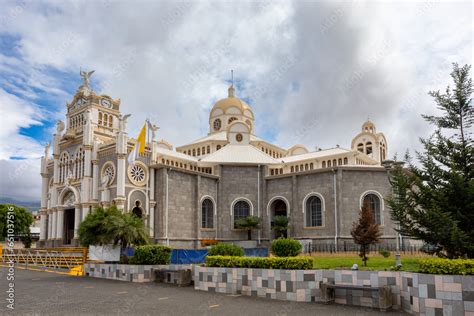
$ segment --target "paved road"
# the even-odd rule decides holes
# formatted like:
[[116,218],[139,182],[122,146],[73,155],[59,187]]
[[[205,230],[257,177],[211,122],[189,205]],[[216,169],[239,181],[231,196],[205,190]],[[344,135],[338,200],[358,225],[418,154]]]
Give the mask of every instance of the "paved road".
[[[57,315],[206,315],[334,315],[354,316],[359,315],[381,315],[377,310],[339,305],[326,305],[314,303],[302,303],[278,301],[252,297],[215,294],[199,291],[195,291],[191,286],[182,288],[164,284],[141,284],[84,277],[74,277],[52,273],[15,269],[15,286],[16,298],[14,315],[32,314]],[[6,268],[0,267],[0,296],[0,315],[9,314],[6,305]],[[395,312],[390,312],[383,315],[402,315]]]

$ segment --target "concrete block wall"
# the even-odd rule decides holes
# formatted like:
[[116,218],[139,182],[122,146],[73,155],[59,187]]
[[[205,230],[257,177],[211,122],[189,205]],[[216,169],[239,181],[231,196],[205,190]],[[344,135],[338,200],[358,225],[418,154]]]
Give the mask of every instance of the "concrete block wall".
[[[194,279],[195,289],[205,291],[228,294],[238,294],[273,299],[304,302],[320,302],[320,282],[331,282],[342,285],[355,285],[371,287],[390,286],[392,293],[392,308],[396,310],[403,310],[414,315],[474,315],[474,276],[445,276],[416,273],[384,271],[315,270],[282,270],[260,269],[230,268],[218,268],[194,266]],[[374,291],[350,290],[340,289],[336,291],[335,303],[378,308],[378,294]]]
[[135,265],[119,264],[89,263],[84,265],[84,270],[85,276],[96,278],[99,278],[115,280],[133,282],[140,283],[153,282],[155,279],[155,270],[192,269],[192,265]]

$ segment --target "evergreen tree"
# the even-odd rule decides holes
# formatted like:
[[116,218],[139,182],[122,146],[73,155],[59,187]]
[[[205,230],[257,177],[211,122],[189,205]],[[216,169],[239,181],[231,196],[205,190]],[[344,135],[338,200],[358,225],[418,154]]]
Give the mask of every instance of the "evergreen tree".
[[454,82],[453,90],[448,86],[444,94],[437,91],[428,93],[433,97],[438,108],[441,112],[442,116],[422,116],[425,120],[436,127],[435,133],[429,138],[420,140],[424,148],[423,152],[417,152],[418,164],[414,164],[407,153],[406,160],[407,168],[403,168],[401,164],[396,164],[391,173],[391,182],[394,194],[388,201],[392,211],[392,219],[400,224],[400,233],[406,236],[422,240],[428,244],[436,246],[438,255],[451,258],[460,257],[474,257],[474,231],[471,226],[474,221],[474,183],[473,179],[474,171],[473,166],[474,154],[472,134],[472,126],[474,119],[474,113],[471,97],[473,91],[472,80],[470,76],[470,66],[466,65],[461,67],[454,63],[451,75]]
[[373,210],[369,207],[367,203],[364,203],[360,212],[359,220],[353,223],[353,227],[351,231],[351,234],[354,240],[354,242],[360,246],[360,250],[359,255],[362,259],[365,267],[368,259],[367,254],[369,253],[369,249],[370,245],[378,242],[380,237],[382,233],[379,226],[374,219],[374,214]]

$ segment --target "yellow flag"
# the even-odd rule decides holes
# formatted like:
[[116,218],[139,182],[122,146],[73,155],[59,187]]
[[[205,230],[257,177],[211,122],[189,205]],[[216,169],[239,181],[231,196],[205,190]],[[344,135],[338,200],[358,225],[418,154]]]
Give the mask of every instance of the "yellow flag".
[[139,145],[138,152],[140,154],[144,152],[145,150],[146,140],[147,124],[145,123],[139,134],[138,138],[137,139],[137,144]]
[[144,152],[145,150],[147,131],[147,123],[145,123],[139,134],[137,138],[137,141],[134,146],[128,157],[128,162],[133,165],[134,161],[138,159],[138,155]]

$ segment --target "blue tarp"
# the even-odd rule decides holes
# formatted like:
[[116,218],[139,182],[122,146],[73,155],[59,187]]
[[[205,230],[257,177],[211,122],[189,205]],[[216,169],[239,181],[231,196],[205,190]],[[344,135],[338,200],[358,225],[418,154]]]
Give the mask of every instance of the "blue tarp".
[[[209,249],[173,249],[171,257],[171,264],[185,264],[200,263],[204,263]],[[245,256],[252,257],[266,257],[269,255],[268,248],[245,248],[244,250]]]
[[186,264],[199,263],[203,263],[208,252],[208,250],[206,249],[173,249],[172,251],[171,260],[171,264]]

